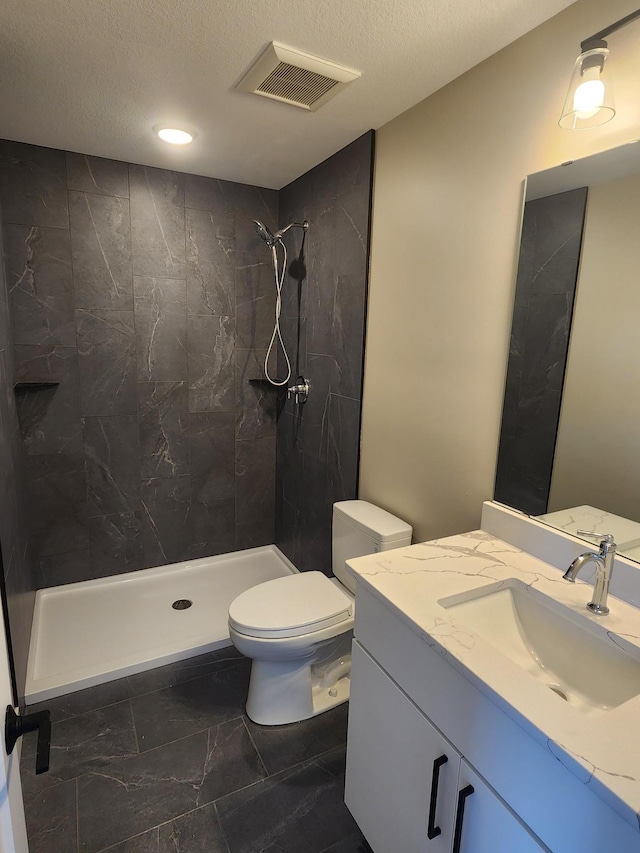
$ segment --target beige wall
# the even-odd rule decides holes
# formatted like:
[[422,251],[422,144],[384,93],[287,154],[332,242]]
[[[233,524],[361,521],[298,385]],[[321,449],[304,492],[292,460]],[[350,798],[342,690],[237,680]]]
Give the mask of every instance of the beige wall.
[[612,122],[593,131],[571,132],[558,129],[557,120],[580,41],[635,9],[638,2],[582,0],[383,127],[377,138],[368,331],[364,389],[360,496],[394,512],[413,524],[417,541],[478,527],[482,501],[492,497],[513,296],[523,181],[527,174],[625,142],[640,135],[640,21],[611,37],[610,46],[615,51],[618,113]]
[[640,267],[640,174],[633,177],[592,187],[589,192],[575,308],[548,511],[588,504],[640,522],[640,330],[640,287],[638,279]]

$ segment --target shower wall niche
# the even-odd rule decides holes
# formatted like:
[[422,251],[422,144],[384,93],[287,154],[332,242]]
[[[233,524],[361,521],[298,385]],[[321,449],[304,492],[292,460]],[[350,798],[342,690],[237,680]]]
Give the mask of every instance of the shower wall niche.
[[[18,396],[34,547],[37,551],[38,587],[78,581],[274,542],[276,399],[259,381],[274,297],[268,257],[257,240],[251,222],[256,216],[276,228],[278,192],[244,185],[6,141],[0,143],[0,180],[5,264],[13,325],[13,350],[16,381],[49,383]],[[3,395],[13,379],[3,377]]]

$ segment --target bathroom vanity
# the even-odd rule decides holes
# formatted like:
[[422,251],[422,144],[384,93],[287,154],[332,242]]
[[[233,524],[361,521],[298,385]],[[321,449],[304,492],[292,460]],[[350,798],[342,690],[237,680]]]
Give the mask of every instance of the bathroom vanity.
[[[547,849],[557,853],[623,853],[640,850],[640,611],[626,602],[610,598],[611,615],[597,618],[585,609],[592,591],[586,583],[566,584],[560,574],[587,544],[491,503],[483,515],[483,530],[350,561],[357,583],[345,801],[375,853],[528,853]],[[621,576],[620,589],[632,586],[640,569],[631,564],[614,568]]]

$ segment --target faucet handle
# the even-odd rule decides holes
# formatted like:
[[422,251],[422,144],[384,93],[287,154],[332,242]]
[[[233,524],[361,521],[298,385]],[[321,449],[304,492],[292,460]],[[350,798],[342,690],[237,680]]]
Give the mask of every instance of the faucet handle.
[[600,544],[614,544],[614,536],[611,534],[605,534],[583,530],[577,530],[577,535],[586,536],[593,539],[598,540]]

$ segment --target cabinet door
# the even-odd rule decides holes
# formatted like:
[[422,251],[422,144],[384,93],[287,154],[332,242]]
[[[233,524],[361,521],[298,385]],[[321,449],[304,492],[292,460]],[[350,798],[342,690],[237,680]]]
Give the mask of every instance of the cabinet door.
[[[348,740],[345,802],[375,853],[450,853],[453,835],[453,805],[456,797],[460,756],[358,643],[353,643]],[[436,768],[437,782],[434,788],[434,764]]]
[[456,814],[454,828],[454,853],[517,853],[541,853],[548,850],[518,819],[515,815],[501,799],[463,759],[461,763],[456,800]]

